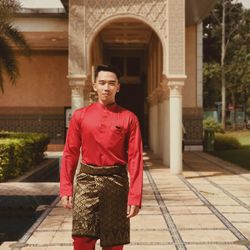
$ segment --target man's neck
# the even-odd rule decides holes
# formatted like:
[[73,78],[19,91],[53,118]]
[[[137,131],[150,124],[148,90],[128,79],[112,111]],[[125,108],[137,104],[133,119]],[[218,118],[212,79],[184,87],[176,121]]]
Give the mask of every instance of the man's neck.
[[105,102],[100,101],[102,100],[98,100],[100,104],[107,106],[115,104],[115,101]]

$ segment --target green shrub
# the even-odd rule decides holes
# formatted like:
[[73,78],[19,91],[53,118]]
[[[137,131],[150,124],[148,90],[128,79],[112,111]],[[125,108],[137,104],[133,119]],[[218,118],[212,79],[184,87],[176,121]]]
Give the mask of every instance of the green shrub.
[[230,126],[232,126],[232,124],[231,120],[226,120],[225,123],[225,125]]
[[12,153],[14,148],[13,144],[16,143],[12,140],[6,139],[1,139],[0,142],[0,179],[1,181],[8,177],[10,173],[11,167],[13,164],[13,153]]
[[216,132],[220,133],[224,133],[224,131],[221,124],[217,122],[214,118],[209,117],[204,120],[203,121],[203,128],[205,129],[210,128],[208,129],[212,129]]
[[46,149],[49,142],[49,138],[46,134],[30,133],[1,132],[0,133],[0,181],[19,176],[37,164],[42,160],[44,156],[44,152]]
[[215,141],[214,146],[215,150],[226,150],[235,149],[239,149],[241,146],[237,138],[228,135],[216,133],[215,136]]

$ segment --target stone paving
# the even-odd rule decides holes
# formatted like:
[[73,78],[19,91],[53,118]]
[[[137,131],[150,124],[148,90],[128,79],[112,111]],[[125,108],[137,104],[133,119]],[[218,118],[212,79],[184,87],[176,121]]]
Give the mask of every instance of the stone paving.
[[0,183],[0,196],[12,196],[14,195],[19,196],[19,195],[23,196],[27,195],[32,196],[37,196],[46,194],[47,195],[57,195],[59,191],[59,183],[51,182],[8,182],[6,183]]
[[[131,244],[126,246],[124,250],[162,250],[169,249],[207,250],[229,249],[231,250],[250,249],[250,172],[239,167],[225,162],[202,152],[184,152],[184,168],[183,175],[174,176],[169,173],[169,168],[163,165],[149,153],[145,154],[144,188],[143,207],[139,215],[131,220]],[[58,202],[52,209],[30,237],[22,241],[28,245],[22,248],[13,248],[9,247],[10,243],[6,242],[0,248],[0,249],[45,250],[68,250],[72,249],[71,230],[71,211],[63,209]],[[97,245],[97,250],[102,249]]]

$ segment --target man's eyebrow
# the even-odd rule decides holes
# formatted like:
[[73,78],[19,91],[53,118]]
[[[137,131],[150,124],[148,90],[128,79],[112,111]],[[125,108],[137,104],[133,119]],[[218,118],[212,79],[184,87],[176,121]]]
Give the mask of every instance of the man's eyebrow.
[[116,82],[116,80],[97,80],[100,82]]

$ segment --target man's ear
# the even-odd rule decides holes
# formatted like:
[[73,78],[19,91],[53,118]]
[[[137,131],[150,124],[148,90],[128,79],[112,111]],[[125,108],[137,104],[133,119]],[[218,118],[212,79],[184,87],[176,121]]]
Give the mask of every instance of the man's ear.
[[117,92],[120,92],[120,83],[118,83]]
[[97,83],[94,83],[92,84],[94,91],[97,91],[96,84]]

